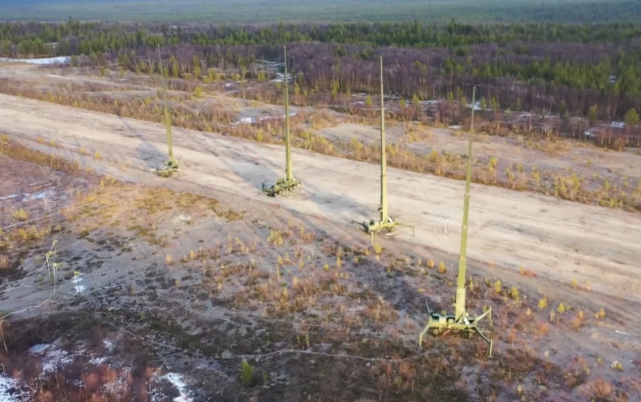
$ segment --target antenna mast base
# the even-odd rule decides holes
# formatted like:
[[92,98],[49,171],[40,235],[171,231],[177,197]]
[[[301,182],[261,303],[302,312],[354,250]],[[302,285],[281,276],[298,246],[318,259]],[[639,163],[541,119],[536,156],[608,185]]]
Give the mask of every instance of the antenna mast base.
[[428,311],[430,315],[428,322],[424,329],[420,334],[419,339],[419,347],[422,348],[423,338],[426,333],[435,336],[441,335],[447,331],[453,331],[461,333],[462,337],[469,338],[475,333],[479,334],[483,339],[489,345],[488,356],[492,356],[493,342],[482,333],[478,327],[478,322],[487,316],[491,317],[491,307],[484,313],[476,317],[470,317],[466,312],[457,320],[455,315],[447,314],[446,315],[430,311],[428,306]]
[[400,223],[396,221],[389,216],[386,220],[380,221],[371,220],[368,222],[359,222],[352,220],[352,224],[357,224],[362,226],[365,232],[371,235],[372,243],[373,243],[374,236],[378,234],[383,231],[388,232],[392,232],[398,226],[407,227],[412,228],[414,236],[415,234],[415,228],[416,227]]
[[280,194],[287,194],[292,191],[301,186],[302,186],[302,182],[299,181],[294,178],[289,179],[285,178],[282,178],[277,180],[275,184],[262,184],[262,191],[269,196],[274,197]]
[[162,177],[171,177],[171,176],[179,171],[179,167],[178,163],[174,160],[169,160],[158,169],[156,171],[157,174]]

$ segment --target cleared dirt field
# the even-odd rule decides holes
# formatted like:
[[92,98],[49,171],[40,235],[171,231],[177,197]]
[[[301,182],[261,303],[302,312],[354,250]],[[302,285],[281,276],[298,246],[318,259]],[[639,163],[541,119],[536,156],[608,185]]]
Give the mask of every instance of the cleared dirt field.
[[[495,341],[495,357],[486,358],[486,345],[478,339],[464,341],[453,335],[427,339],[420,351],[417,337],[427,318],[425,301],[435,310],[451,310],[458,260],[464,181],[388,168],[389,210],[397,221],[416,226],[376,239],[376,247],[353,221],[376,219],[379,199],[380,166],[293,149],[294,173],[305,185],[287,198],[269,198],[261,192],[261,182],[272,182],[283,175],[284,147],[217,134],[174,127],[174,150],[183,172],[167,180],[149,172],[167,159],[164,125],[13,96],[0,95],[0,226],[0,312],[16,312],[1,327],[9,352],[0,354],[0,401],[28,401],[35,388],[71,400],[98,393],[116,400],[165,401],[431,401],[633,401],[641,398],[641,278],[641,215],[492,186],[472,185],[468,255],[468,309],[474,315],[491,306],[493,316],[484,326]],[[539,149],[522,149],[516,138],[480,138],[475,144],[480,159],[495,156],[509,164],[533,162],[552,171],[585,167],[586,174],[611,174],[613,183],[637,177],[638,157],[631,152],[613,153],[589,147],[571,148],[558,157]],[[154,96],[149,87],[94,77],[48,75],[29,67],[0,68],[0,75],[49,91],[52,82],[78,81],[111,85],[120,103],[133,96]],[[466,139],[442,128],[406,144],[422,156],[434,148],[462,154]],[[375,145],[378,128],[335,120],[316,132],[333,142],[352,138]],[[238,118],[280,114],[280,108],[233,99]],[[54,260],[61,263],[57,287],[52,287],[42,260],[55,238],[59,242]],[[390,141],[408,142],[402,125],[390,126]],[[231,99],[222,94],[188,104],[223,103]],[[241,362],[248,361],[254,372],[242,375]],[[598,164],[584,167],[584,158],[593,158]]]
[[[472,189],[469,253],[471,258],[492,263],[501,268],[517,271],[522,265],[542,276],[568,283],[573,280],[617,297],[641,300],[641,280],[638,275],[638,257],[641,253],[641,218],[636,214],[567,202],[526,193],[476,185]],[[142,172],[159,165],[165,160],[164,126],[9,96],[0,96],[0,118],[4,123],[3,131],[22,141],[31,141],[42,149],[48,146],[35,142],[41,137],[63,148],[52,150],[70,158],[90,160],[79,152],[82,147],[92,155],[96,152],[114,163],[104,168],[115,177],[132,178],[116,168],[127,164]],[[260,190],[261,182],[271,182],[282,174],[283,149],[194,131],[174,129],[175,152],[184,172],[177,180],[223,190],[252,199],[265,199]],[[360,221],[377,217],[379,166],[321,156],[297,150],[294,154],[295,175],[304,183],[304,190],[286,199],[274,199],[273,204],[347,225],[353,218]],[[391,169],[388,175],[390,196],[389,201],[392,216],[399,221],[416,225],[416,237],[405,229],[396,236],[402,240],[455,253],[458,249],[462,208],[463,182]],[[145,175],[137,175],[135,179],[145,182]]]

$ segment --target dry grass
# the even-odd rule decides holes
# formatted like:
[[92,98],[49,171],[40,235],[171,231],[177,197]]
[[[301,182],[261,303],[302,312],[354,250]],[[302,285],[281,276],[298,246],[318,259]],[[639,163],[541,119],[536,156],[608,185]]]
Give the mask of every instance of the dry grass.
[[[282,319],[300,326],[302,333],[296,341],[290,339],[294,347],[311,349],[320,344],[332,345],[342,352],[353,346],[356,351],[365,350],[368,356],[389,355],[382,341],[370,350],[366,346],[382,339],[394,343],[399,339],[416,335],[416,323],[403,312],[394,299],[397,284],[387,285],[396,278],[425,289],[424,293],[432,297],[451,293],[453,275],[445,268],[453,261],[421,260],[412,255],[399,253],[391,246],[389,250],[378,244],[372,246],[348,246],[347,241],[331,241],[301,225],[279,223],[276,227],[266,228],[258,239],[227,236],[198,251],[192,244],[181,250],[164,250],[164,244],[153,243],[160,250],[152,261],[166,269],[162,261],[175,272],[203,273],[203,280],[191,286],[189,279],[169,278],[173,302],[193,303],[193,309],[206,309],[207,303],[199,305],[189,297],[198,294],[218,308],[232,306],[236,313],[249,313],[273,320]],[[578,370],[567,376],[560,375],[519,342],[526,342],[528,336],[548,337],[552,328],[583,327],[590,318],[574,305],[571,309],[551,298],[541,305],[525,290],[496,278],[487,278],[485,287],[482,281],[470,279],[469,303],[477,310],[492,305],[497,343],[510,342],[512,347],[495,362],[484,358],[485,348],[482,342],[463,344],[449,337],[443,338],[441,347],[448,351],[447,355],[429,356],[425,360],[373,363],[370,370],[376,373],[381,389],[408,392],[406,400],[430,397],[413,392],[428,381],[439,382],[436,373],[457,379],[457,368],[472,361],[491,374],[492,382],[514,388],[514,384],[529,378],[551,389],[557,380],[570,389],[585,380]],[[155,239],[156,223],[170,210],[190,211],[192,216],[204,216],[208,213],[242,218],[242,214],[215,200],[193,194],[177,193],[164,189],[143,189],[130,197],[126,211],[117,207],[124,202],[115,195],[130,193],[106,178],[98,188],[75,201],[79,204],[87,201],[100,202],[100,211],[88,212],[70,207],[69,218],[90,235],[100,227],[130,228],[137,239]],[[13,237],[47,236],[39,228],[25,229],[23,234],[16,232]],[[258,337],[251,340],[257,349],[269,350],[274,346]],[[126,296],[143,298],[151,294],[132,286]],[[590,388],[591,395],[609,395],[604,384]],[[363,328],[370,337],[353,342],[350,336]],[[534,279],[535,274],[522,267],[519,274]],[[370,280],[376,292],[362,286]],[[403,291],[404,297],[413,297],[411,288]],[[555,319],[548,323],[547,314],[555,313]],[[438,264],[438,275],[431,271]],[[405,349],[397,347],[406,355],[411,354]],[[117,374],[109,372],[107,377],[112,378]],[[364,271],[373,277],[364,278]],[[56,398],[67,396],[53,393]],[[424,266],[428,269],[416,275]],[[449,157],[438,155],[444,161]],[[435,370],[422,370],[428,366]],[[599,318],[605,319],[605,311]],[[313,254],[320,249],[321,255]]]
[[[583,179],[573,174],[563,175],[553,172],[533,171],[530,176],[518,165],[506,170],[497,171],[496,157],[486,166],[474,165],[473,181],[519,191],[532,191],[578,202],[597,204],[606,207],[633,210],[639,207],[639,198],[631,187],[620,191],[609,189],[595,191],[585,188]],[[174,125],[194,130],[220,133],[266,143],[283,144],[283,119],[269,120],[252,125],[244,124],[231,126],[237,113],[225,106],[202,108],[198,100],[191,102],[189,93],[173,92],[172,121]],[[162,120],[162,109],[158,99],[128,97],[125,102],[103,94],[94,94],[96,89],[87,84],[64,84],[64,93],[44,93],[19,85],[12,81],[3,81],[4,86],[0,86],[0,92],[28,97],[121,116],[156,122]],[[322,154],[375,163],[379,163],[379,151],[376,147],[352,141],[331,141],[316,133],[317,130],[336,124],[336,115],[325,109],[321,109],[314,112],[301,112],[292,118],[292,130],[294,146]],[[430,139],[431,133],[423,124],[405,123],[405,137],[398,144],[390,144],[388,148],[388,164],[396,168],[459,179],[464,179],[464,166],[460,156],[434,150],[427,157],[410,150],[405,144]],[[567,141],[547,140],[540,148],[549,154],[556,155],[567,151],[570,145]],[[176,89],[192,92],[196,87],[196,83],[175,83]],[[355,119],[343,115],[341,119]],[[95,159],[102,159],[97,153]]]

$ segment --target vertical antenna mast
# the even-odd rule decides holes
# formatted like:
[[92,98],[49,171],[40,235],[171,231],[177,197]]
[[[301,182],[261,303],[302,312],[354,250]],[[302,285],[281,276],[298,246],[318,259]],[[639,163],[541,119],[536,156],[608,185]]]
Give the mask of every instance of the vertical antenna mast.
[[380,60],[380,91],[381,113],[381,174],[380,178],[381,182],[381,192],[379,208],[380,214],[380,220],[360,223],[353,220],[351,222],[360,224],[371,237],[373,244],[374,240],[374,235],[382,231],[386,231],[390,232],[394,230],[396,226],[402,226],[411,227],[415,235],[415,230],[414,226],[399,223],[392,219],[388,214],[387,191],[386,158],[385,125],[384,90],[383,78],[384,80],[383,59],[381,55]]
[[423,337],[428,331],[433,335],[438,335],[446,331],[453,330],[458,332],[462,332],[464,337],[468,338],[474,333],[478,334],[489,344],[488,355],[492,356],[493,342],[489,338],[482,333],[478,327],[478,322],[487,316],[491,316],[491,308],[485,309],[484,307],[485,312],[478,316],[474,317],[469,316],[465,311],[466,297],[466,290],[465,286],[466,278],[466,253],[468,229],[468,219],[470,199],[471,176],[472,170],[472,148],[474,129],[475,93],[477,87],[473,87],[471,121],[468,142],[465,191],[464,198],[464,209],[461,238],[459,268],[458,274],[455,304],[455,311],[454,315],[442,313],[431,312],[428,306],[429,319],[427,324],[419,337],[419,346],[422,347]]
[[268,196],[276,196],[277,194],[284,193],[286,194],[302,185],[302,183],[294,178],[293,174],[291,154],[291,139],[290,132],[289,109],[288,80],[289,81],[287,66],[287,59],[286,46],[283,46],[284,52],[284,72],[285,94],[285,135],[286,157],[286,177],[277,180],[275,184],[271,185],[267,185],[263,182],[262,189]]
[[171,118],[168,109],[168,89],[164,74],[163,68],[160,51],[160,46],[158,43],[158,53],[160,69],[162,79],[165,92],[164,101],[164,113],[167,136],[168,150],[169,162],[173,164],[175,163],[173,152],[173,146],[171,128]]
[[477,87],[473,87],[471,121],[470,129],[468,139],[467,161],[466,172],[466,178],[464,198],[464,204],[462,230],[461,235],[460,254],[455,307],[455,317],[457,321],[465,315],[466,293],[466,253],[468,229],[468,221],[470,198],[470,192],[472,167],[472,144],[474,132],[475,91]]
[[284,46],[284,72],[285,94],[285,119],[286,125],[285,129],[286,149],[286,179],[291,181],[293,178],[292,166],[291,155],[290,134],[289,117],[289,110],[288,87],[288,80],[287,59],[286,46]]
[[385,131],[384,93],[383,80],[383,59],[381,55],[380,60],[380,81],[381,103],[381,202],[380,204],[381,222],[386,222],[388,219],[387,190],[386,165],[386,154]]

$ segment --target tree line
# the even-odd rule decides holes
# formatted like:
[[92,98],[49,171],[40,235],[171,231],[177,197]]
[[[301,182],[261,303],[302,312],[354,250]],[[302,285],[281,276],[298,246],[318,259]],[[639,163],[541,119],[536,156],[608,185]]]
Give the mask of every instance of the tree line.
[[186,27],[166,25],[83,22],[70,20],[64,23],[0,23],[0,56],[11,57],[35,57],[55,55],[75,55],[115,51],[147,46],[165,46],[186,43],[197,45],[275,45],[294,42],[316,42],[361,45],[373,47],[391,46],[425,48],[449,48],[461,55],[467,53],[471,45],[492,43],[503,44],[517,42],[563,42],[631,44],[641,36],[641,25],[632,23],[561,24],[560,23],[470,24],[459,23],[453,20],[446,24],[413,22],[391,23],[277,24],[265,26],[249,25],[244,26],[212,25],[198,25]]
[[[581,48],[582,53],[597,59],[591,61],[589,57],[575,63],[572,53],[557,49],[541,60],[535,55],[526,56],[513,53],[496,58],[488,54],[487,46],[473,47],[469,56],[458,56],[447,49],[408,49],[391,47],[373,48],[355,45],[344,45],[297,43],[288,45],[288,61],[298,92],[325,92],[333,94],[378,93],[378,55],[384,56],[386,92],[403,98],[408,105],[414,98],[420,101],[434,99],[470,100],[470,87],[476,85],[489,106],[487,110],[538,110],[543,113],[585,117],[593,106],[597,105],[597,118],[613,120],[621,117],[630,109],[641,110],[641,52],[630,50],[599,54],[588,45]],[[214,79],[217,73],[234,69],[239,79],[256,79],[262,82],[274,74],[257,61],[266,60],[283,62],[282,46],[241,46],[180,44],[161,48],[167,76],[178,78]],[[159,73],[156,49],[150,46],[116,53],[92,53],[89,59],[96,66],[112,63],[122,68],[141,73]],[[533,48],[535,54],[541,53],[541,49]],[[561,48],[564,44],[547,44]]]
[[[321,26],[309,24],[248,27],[200,26],[188,30],[164,25],[85,23],[70,21],[63,24],[0,24],[1,49],[26,47],[37,53],[56,40],[58,53],[84,54],[95,67],[116,64],[121,68],[141,73],[158,73],[156,46],[160,45],[167,75],[212,80],[218,71],[236,69],[239,78],[266,79],[270,72],[264,70],[255,60],[282,61],[282,40],[290,44],[289,61],[300,93],[326,91],[331,94],[374,93],[378,92],[376,63],[378,54],[385,58],[385,90],[406,100],[450,99],[462,101],[462,94],[473,85],[478,85],[490,109],[537,110],[547,114],[586,116],[596,104],[597,119],[621,119],[630,109],[641,110],[641,51],[631,38],[640,35],[637,26],[629,24],[567,25],[543,24],[511,24],[469,25],[452,22],[441,27],[417,23],[397,24],[332,24]],[[414,48],[419,39],[432,37],[434,46]],[[508,38],[530,38],[530,42],[494,42]],[[553,38],[576,40],[583,38],[582,42],[549,41]],[[370,46],[367,37],[378,43],[385,46]],[[439,43],[439,36],[450,38]],[[408,46],[387,46],[401,43]],[[621,42],[606,42],[614,38]],[[279,44],[250,44],[254,42]],[[605,42],[591,42],[599,38]]]

